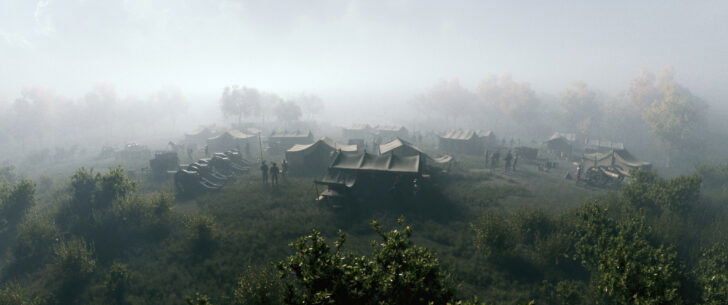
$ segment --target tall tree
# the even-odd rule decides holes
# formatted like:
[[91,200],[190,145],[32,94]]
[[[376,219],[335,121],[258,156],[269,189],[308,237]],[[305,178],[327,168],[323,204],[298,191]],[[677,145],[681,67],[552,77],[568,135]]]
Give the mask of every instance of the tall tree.
[[575,82],[572,87],[561,93],[560,102],[561,113],[565,123],[570,130],[577,130],[585,134],[590,134],[594,126],[597,125],[601,117],[601,106],[597,98],[597,94],[586,86],[584,82]]
[[237,86],[225,87],[222,95],[220,99],[220,105],[224,116],[227,117],[232,116],[237,117],[238,124],[242,123],[242,118],[254,115],[259,114],[261,110],[261,94],[256,88],[240,87]]
[[319,96],[312,94],[303,94],[294,100],[295,102],[300,105],[303,112],[308,118],[312,118],[314,116],[319,114],[323,111],[324,107],[322,100]]
[[275,115],[279,121],[287,122],[291,122],[296,121],[302,116],[302,111],[299,105],[292,101],[281,101],[275,106],[274,111]]
[[643,118],[650,128],[653,134],[665,144],[669,150],[668,157],[672,160],[675,156],[683,155],[690,150],[699,150],[704,141],[703,134],[706,129],[706,116],[707,104],[701,99],[695,96],[687,89],[675,82],[671,70],[667,70],[663,74],[656,86],[657,98],[647,105],[643,114]]

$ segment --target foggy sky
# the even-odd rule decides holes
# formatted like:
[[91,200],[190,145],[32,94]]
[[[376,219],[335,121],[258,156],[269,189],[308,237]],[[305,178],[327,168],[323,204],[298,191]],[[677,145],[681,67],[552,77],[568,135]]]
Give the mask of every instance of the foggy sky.
[[218,94],[224,85],[239,84],[287,94],[304,91],[337,96],[375,91],[415,94],[439,80],[457,78],[471,88],[488,73],[511,73],[516,80],[530,82],[537,91],[558,92],[579,79],[596,88],[614,93],[624,89],[641,68],[656,70],[671,65],[677,73],[679,81],[713,102],[728,94],[728,1],[498,1],[360,0],[282,1],[246,0],[1,0],[0,5],[0,100],[16,98],[23,87],[37,86],[49,87],[63,94],[78,96],[98,82],[115,84],[119,91],[130,94],[143,94],[167,85],[176,85],[189,94]]

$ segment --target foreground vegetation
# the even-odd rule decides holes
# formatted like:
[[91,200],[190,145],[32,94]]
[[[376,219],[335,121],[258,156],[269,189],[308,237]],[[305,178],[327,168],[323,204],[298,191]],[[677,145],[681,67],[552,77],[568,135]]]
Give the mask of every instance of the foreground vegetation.
[[[141,191],[151,188],[129,180],[121,168],[101,173],[79,169],[51,203],[39,204],[35,183],[25,180],[7,181],[0,190],[2,224],[0,249],[3,253],[0,304],[183,304],[187,302],[198,304],[440,304],[461,302],[499,304],[728,304],[728,245],[724,223],[726,218],[723,169],[700,168],[701,175],[663,179],[653,173],[639,173],[623,189],[613,192],[582,191],[582,196],[539,193],[538,180],[487,173],[460,172],[447,177],[433,177],[432,186],[416,198],[401,201],[353,202],[336,209],[313,202],[316,191],[308,179],[289,178],[274,190],[261,184],[255,175],[244,176],[218,194],[205,195],[192,202],[178,202],[170,193]],[[513,202],[547,202],[543,205],[517,205]],[[547,176],[542,183],[561,183]]]

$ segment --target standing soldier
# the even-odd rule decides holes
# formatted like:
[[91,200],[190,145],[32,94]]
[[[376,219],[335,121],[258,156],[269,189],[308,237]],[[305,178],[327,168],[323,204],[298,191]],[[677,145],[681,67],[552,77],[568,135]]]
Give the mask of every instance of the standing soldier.
[[495,169],[498,165],[500,156],[500,153],[497,149],[491,156],[491,168]]
[[281,171],[283,179],[286,179],[286,174],[288,170],[288,163],[286,159],[285,158],[282,162]]
[[576,180],[578,183],[581,179],[583,169],[581,164],[578,164],[576,168]]
[[490,153],[489,150],[486,149],[485,154],[485,165],[487,169],[489,166]]
[[516,152],[514,155],[514,157],[512,165],[512,169],[515,173],[516,169],[517,163],[519,159],[519,153]]
[[271,185],[275,185],[274,186],[278,185],[278,175],[280,170],[279,169],[275,162],[273,162],[271,167],[270,168]]
[[261,165],[260,168],[261,173],[264,184],[267,184],[268,182],[268,174],[269,168],[265,160],[263,160]]
[[507,154],[504,159],[505,161],[505,170],[506,172],[510,170],[512,165],[513,157],[510,150],[509,150]]

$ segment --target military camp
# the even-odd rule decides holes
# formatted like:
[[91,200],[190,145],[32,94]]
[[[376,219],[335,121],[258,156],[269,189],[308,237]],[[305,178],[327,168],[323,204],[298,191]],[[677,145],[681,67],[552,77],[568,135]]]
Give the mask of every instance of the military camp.
[[106,0],[1,0],[0,5],[0,305],[728,305],[728,16],[728,1],[406,1]]

